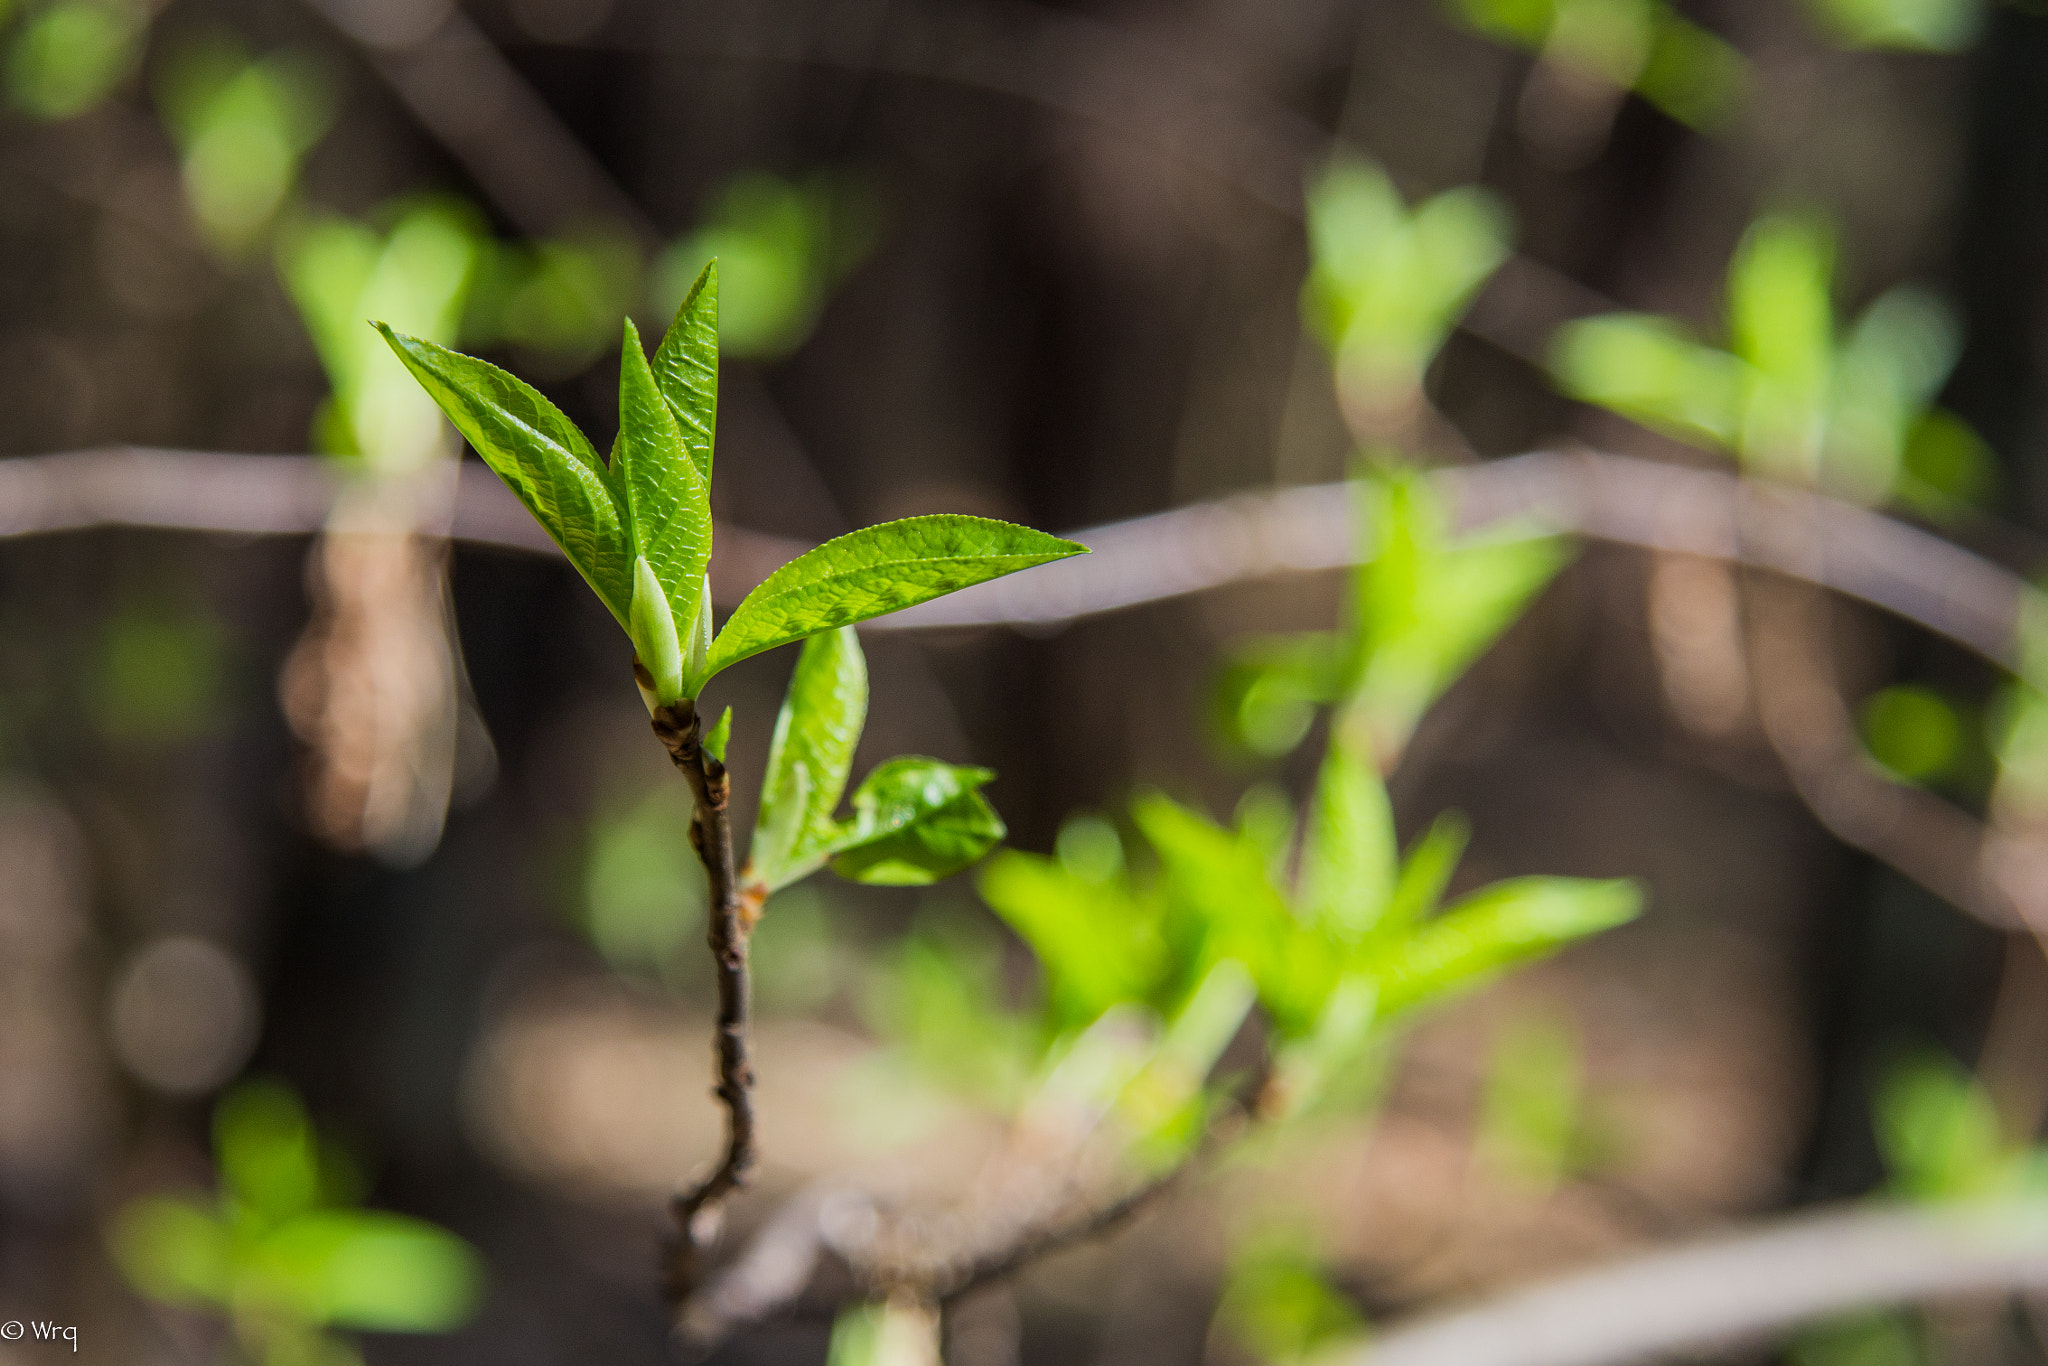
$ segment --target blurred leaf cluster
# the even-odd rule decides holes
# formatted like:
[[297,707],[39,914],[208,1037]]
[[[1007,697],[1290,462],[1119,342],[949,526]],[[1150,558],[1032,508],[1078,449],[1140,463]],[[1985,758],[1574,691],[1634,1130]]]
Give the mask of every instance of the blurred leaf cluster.
[[1749,228],[1728,270],[1726,351],[1697,341],[1681,325],[1651,314],[1614,314],[1569,323],[1556,337],[1551,367],[1564,390],[1685,441],[1731,452],[1752,472],[1871,504],[1896,500],[1934,515],[1950,515],[1986,494],[1992,465],[1981,441],[1958,419],[1933,405],[1956,360],[1961,340],[1952,314],[1932,296],[1904,286],[1885,293],[1838,335],[1833,297],[1833,235],[1813,217],[1768,214]]
[[297,1098],[280,1085],[248,1082],[221,1098],[214,1115],[214,1146],[221,1190],[212,1198],[152,1195],[122,1207],[110,1230],[113,1259],[131,1284],[148,1298],[170,1305],[210,1310],[228,1318],[245,1359],[267,1366],[346,1366],[361,1359],[332,1329],[441,1333],[466,1322],[477,1306],[483,1279],[479,1258],[464,1241],[429,1223],[396,1214],[353,1208],[361,1194],[361,1178],[335,1150],[320,1141]]
[[1445,510],[1419,475],[1397,474],[1355,482],[1360,553],[1340,628],[1335,631],[1252,638],[1235,646],[1221,674],[1213,709],[1219,735],[1229,744],[1269,758],[1292,751],[1307,736],[1319,708],[1342,703],[1353,724],[1363,728],[1380,769],[1390,769],[1424,713],[1565,565],[1569,551],[1559,539],[1508,526],[1471,538],[1452,535]]
[[157,105],[178,149],[187,200],[208,241],[225,257],[238,260],[257,246],[285,206],[296,185],[303,160],[327,132],[335,115],[335,95],[326,68],[312,55],[287,49],[257,58],[229,31],[213,31],[188,37],[163,61],[156,85]]
[[1447,552],[1433,539],[1424,485],[1403,479],[1361,487],[1387,548],[1362,580],[1352,632],[1315,638],[1324,668],[1308,698],[1339,704],[1325,756],[1300,829],[1282,801],[1250,798],[1231,827],[1156,792],[1137,799],[1130,812],[1146,858],[1136,867],[1116,826],[1097,816],[1076,816],[1064,826],[1051,857],[1006,850],[991,858],[977,882],[983,899],[1034,953],[1044,977],[1038,1018],[971,1026],[994,992],[992,960],[925,938],[913,942],[896,973],[897,1025],[951,1073],[1062,1078],[1121,1110],[1139,1140],[1175,1151],[1195,1135],[1218,1098],[1202,1086],[1255,1005],[1273,1033],[1278,1095],[1296,1113],[1361,1096],[1376,1028],[1415,1007],[1635,915],[1639,896],[1631,884],[1539,877],[1506,880],[1442,905],[1467,837],[1462,820],[1444,815],[1403,856],[1379,769],[1377,737],[1404,729],[1511,618],[1560,560],[1554,544],[1518,540],[1512,553]]
[[1666,0],[1452,0],[1456,13],[1471,27],[1496,40],[1536,54],[1540,61],[1575,78],[1621,91],[1633,90],[1670,116],[1696,128],[1713,129],[1726,124],[1738,106],[1750,78],[1747,60],[1723,39],[1685,17]]
[[37,119],[61,121],[93,111],[131,76],[140,58],[150,16],[141,0],[46,0],[0,7],[0,26],[5,28],[0,66],[9,100],[16,109]]
[[444,344],[453,343],[485,239],[475,214],[457,201],[429,200],[391,207],[387,229],[328,215],[301,222],[279,240],[279,269],[328,374],[332,394],[315,419],[315,444],[326,453],[355,458],[374,473],[395,475],[415,471],[447,450],[439,410],[364,319],[385,318],[417,335]]
[[1421,403],[1424,373],[1473,295],[1508,255],[1512,228],[1506,209],[1490,192],[1470,187],[1446,191],[1410,209],[1383,169],[1368,160],[1351,156],[1337,160],[1310,189],[1307,203],[1311,267],[1302,294],[1302,313],[1311,331],[1330,349],[1347,414],[1362,432],[1387,435],[1397,431]]

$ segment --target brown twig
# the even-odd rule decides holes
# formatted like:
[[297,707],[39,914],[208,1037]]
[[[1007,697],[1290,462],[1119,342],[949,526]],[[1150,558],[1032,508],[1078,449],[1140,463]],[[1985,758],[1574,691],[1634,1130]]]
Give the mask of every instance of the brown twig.
[[[748,929],[735,862],[729,807],[730,783],[724,764],[703,750],[700,718],[693,702],[688,699],[654,710],[651,726],[691,788],[696,804],[689,835],[710,880],[709,943],[718,984],[714,1041],[717,1082],[713,1091],[727,1112],[727,1132],[723,1156],[712,1172],[673,1200],[674,1239],[665,1259],[670,1302],[682,1305],[702,1278],[705,1254],[717,1239],[725,1199],[743,1187],[754,1158],[753,1074],[748,1055],[750,1000]],[[636,662],[643,687],[652,685]]]

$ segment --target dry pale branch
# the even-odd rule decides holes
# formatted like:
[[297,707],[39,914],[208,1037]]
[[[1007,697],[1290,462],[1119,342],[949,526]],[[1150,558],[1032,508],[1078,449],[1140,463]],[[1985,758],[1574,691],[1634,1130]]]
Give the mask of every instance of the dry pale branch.
[[[1434,476],[1467,529],[1516,520],[1597,540],[1737,562],[1823,587],[1888,611],[2010,670],[2021,667],[2020,614],[2037,592],[2019,575],[1939,537],[1877,512],[1806,493],[1757,486],[1722,471],[1685,468],[1608,454],[1537,452],[1439,472]],[[1242,582],[1347,566],[1359,555],[1350,502],[1339,484],[1242,495],[1066,533],[1095,552],[970,589],[869,624],[878,631],[967,625],[1044,627]],[[0,538],[102,525],[253,534],[311,533],[321,527],[337,490],[330,463],[315,457],[227,455],[132,446],[0,460]],[[544,532],[484,466],[463,464],[448,533],[467,543],[553,554]],[[727,525],[718,528],[713,594],[725,606],[808,544]]]
[[1752,1231],[1723,1235],[1510,1292],[1472,1307],[1423,1318],[1327,1358],[1324,1366],[1618,1366],[1763,1339],[1803,1324],[1881,1306],[1947,1297],[2048,1289],[2048,1201],[2017,1200],[1966,1206],[1865,1207],[1794,1217]]

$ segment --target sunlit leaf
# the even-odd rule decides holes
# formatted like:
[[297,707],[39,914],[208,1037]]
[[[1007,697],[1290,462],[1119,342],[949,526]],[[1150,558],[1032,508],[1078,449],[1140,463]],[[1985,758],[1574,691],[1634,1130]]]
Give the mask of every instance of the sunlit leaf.
[[1454,874],[1468,842],[1470,830],[1466,821],[1454,811],[1440,814],[1427,831],[1413,844],[1400,870],[1384,916],[1376,929],[1387,935],[1408,928],[1435,911]]
[[186,1306],[225,1304],[233,1290],[232,1233],[216,1214],[192,1201],[172,1198],[145,1198],[126,1205],[115,1219],[109,1238],[113,1259],[131,1285],[148,1298],[167,1304]]
[[1224,959],[1243,963],[1258,984],[1261,1000],[1286,1030],[1303,1029],[1310,1024],[1338,968],[1332,944],[1296,918],[1271,880],[1263,848],[1164,797],[1155,793],[1132,804],[1133,818],[1159,855],[1168,902],[1185,928],[1176,931],[1177,947],[1197,973]]
[[724,762],[732,725],[733,711],[732,706],[727,706],[712,727],[705,731],[701,742],[704,751],[717,761]]
[[319,1159],[311,1123],[298,1099],[281,1084],[250,1081],[228,1092],[214,1109],[214,1144],[224,1186],[231,1199],[269,1219],[282,1219],[313,1207],[322,1199]]
[[943,513],[871,526],[824,543],[776,570],[746,597],[714,641],[708,672],[715,673],[746,657],[814,634],[905,608],[988,580],[1086,551],[1086,547],[1028,528],[990,519]]
[[474,1313],[484,1281],[480,1259],[464,1241],[433,1225],[390,1213],[334,1210],[299,1216],[262,1241],[250,1274],[265,1295],[278,1297],[311,1322],[378,1331],[441,1332],[459,1326]]
[[1551,350],[1550,369],[1562,388],[1574,397],[1603,406],[1665,433],[1709,446],[1732,446],[1740,430],[1744,383],[1742,366],[1729,354],[1700,344],[1667,320],[1648,315],[1614,314],[1577,321],[1559,330]]
[[959,871],[985,854],[1005,833],[1002,823],[977,790],[995,776],[989,770],[955,765],[916,756],[899,756],[875,768],[852,796],[854,815],[834,841],[834,871],[855,881],[890,885],[922,885]]
[[681,302],[655,356],[652,371],[706,489],[711,485],[717,412],[720,308],[718,262],[715,258],[706,263]]
[[1834,37],[1845,46],[1857,48],[1886,48],[1955,53],[1969,47],[1981,31],[1986,7],[1980,0],[1809,0]]
[[749,875],[774,889],[808,874],[824,863],[840,831],[833,817],[846,785],[855,748],[864,725],[868,699],[868,681],[864,657],[851,627],[817,634],[806,641],[790,681],[771,742],[758,817],[749,855]]
[[707,485],[693,452],[687,450],[675,415],[659,389],[631,320],[624,322],[620,388],[620,427],[610,475],[620,494],[633,547],[651,565],[672,618],[677,645],[693,631],[704,576],[712,548],[712,526]]
[[1874,1108],[1878,1140],[1897,1189],[1920,1198],[1961,1198],[1990,1195],[2010,1186],[2023,1176],[2021,1148],[2006,1136],[1996,1105],[1980,1083],[1952,1061],[1935,1053],[1912,1056],[1891,1071],[1879,1091]]
[[554,405],[515,377],[497,367],[378,324],[387,341],[465,437],[549,533],[623,627],[627,624],[632,592],[632,557],[624,523],[604,466],[586,438]]
[[1530,877],[1499,882],[1457,903],[1392,946],[1375,951],[1367,961],[1379,985],[1381,1008],[1391,1014],[1457,989],[1477,984],[1505,967],[1543,955],[1577,939],[1626,923],[1641,910],[1641,893],[1633,882]]
[[1165,945],[1160,941],[1155,908],[1146,904],[1119,878],[1099,882],[1078,877],[1053,860],[1006,849],[995,854],[980,872],[976,886],[984,901],[1029,945],[1046,971],[1050,1009],[1056,1021],[1084,1025],[1117,1003],[1145,998],[1154,990],[1165,967]]
[[1384,914],[1393,888],[1398,857],[1392,811],[1382,779],[1369,757],[1339,737],[1327,749],[1310,806],[1302,853],[1298,910],[1337,940],[1351,942],[1364,936]]

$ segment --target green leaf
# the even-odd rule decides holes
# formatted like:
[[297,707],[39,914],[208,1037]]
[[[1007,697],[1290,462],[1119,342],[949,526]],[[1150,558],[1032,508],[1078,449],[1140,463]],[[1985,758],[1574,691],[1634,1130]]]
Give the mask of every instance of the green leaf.
[[814,634],[912,606],[991,579],[1086,551],[1086,547],[1031,529],[999,521],[954,513],[911,518],[866,528],[821,544],[778,569],[748,595],[714,641],[706,677],[752,655]]
[[915,818],[892,832],[849,847],[833,859],[833,872],[854,881],[878,885],[927,885],[964,869],[985,855],[1007,834],[1005,824],[978,791],[968,791]]
[[150,1299],[173,1305],[223,1305],[231,1298],[233,1286],[233,1240],[229,1228],[213,1213],[188,1200],[158,1197],[136,1200],[121,1208],[110,1234],[110,1249],[115,1262],[132,1287]]
[[1380,934],[1390,934],[1409,927],[1434,912],[1464,852],[1470,834],[1468,823],[1456,812],[1442,812],[1412,847],[1403,865],[1384,916],[1376,929]]
[[652,369],[662,398],[672,413],[704,486],[708,488],[712,478],[718,383],[719,329],[718,264],[715,258],[707,263],[686,295],[656,353]]
[[479,454],[508,485],[561,548],[622,626],[627,624],[632,592],[632,552],[611,480],[587,439],[552,403],[513,376],[495,366],[377,324],[385,339]]
[[1511,528],[1456,544],[1447,539],[1444,511],[1426,483],[1410,476],[1362,486],[1373,558],[1360,566],[1355,581],[1354,621],[1358,652],[1351,685],[1351,705],[1372,737],[1376,757],[1383,766],[1399,752],[1424,713],[1519,614],[1565,563],[1568,551],[1560,540]]
[[293,1219],[261,1243],[251,1270],[263,1299],[287,1304],[315,1323],[378,1331],[439,1332],[457,1327],[474,1313],[483,1283],[481,1261],[466,1242],[437,1227],[408,1217],[378,1212],[324,1211]]
[[677,422],[657,388],[634,326],[629,319],[624,324],[620,387],[620,427],[611,480],[622,494],[633,546],[652,566],[674,620],[673,632],[679,640],[689,638],[696,620],[702,584],[713,545],[707,483],[685,446]]
[[227,1193],[238,1204],[271,1220],[294,1215],[319,1203],[321,1196],[319,1160],[312,1126],[298,1098],[288,1089],[273,1082],[255,1081],[236,1086],[216,1106],[213,1128],[216,1157]]
[[1160,939],[1156,905],[1137,897],[1120,875],[1101,880],[1081,877],[1052,859],[1005,849],[990,859],[977,878],[977,889],[984,900],[1032,950],[1046,971],[1049,1009],[1058,1025],[1087,1025],[1115,1004],[1147,998],[1166,970],[1165,946]]
[[1247,966],[1259,987],[1261,1001],[1284,1030],[1307,1028],[1334,978],[1338,957],[1334,945],[1296,919],[1269,878],[1264,851],[1256,844],[1155,793],[1132,804],[1133,819],[1160,856],[1177,948],[1197,973],[1230,958]]
[[1390,948],[1370,954],[1365,962],[1380,987],[1380,1009],[1389,1014],[1484,980],[1502,968],[1545,955],[1567,943],[1632,920],[1641,910],[1641,890],[1632,882],[1528,876],[1497,883],[1461,901]]
[[950,764],[919,756],[898,756],[875,768],[851,798],[855,813],[834,838],[835,870],[855,880],[912,885],[933,881],[971,863],[1003,836],[1002,824],[977,791],[995,776],[991,770]]
[[1303,916],[1341,942],[1355,942],[1373,928],[1385,912],[1394,887],[1398,853],[1391,806],[1378,771],[1358,746],[1346,742],[1341,725],[1325,756],[1311,804],[1303,848],[1298,907]]
[[1571,396],[1612,410],[1653,429],[1695,444],[1725,449],[1732,447],[1740,432],[1745,367],[1733,355],[1699,343],[1670,321],[1650,315],[1615,314],[1574,321],[1559,330],[1551,347],[1549,369],[1562,388]]
[[841,831],[833,817],[846,784],[854,752],[864,724],[868,698],[867,668],[854,630],[847,628],[817,634],[806,641],[788,687],[771,743],[747,875],[774,890],[803,877],[824,863]]
[[710,754],[713,759],[723,763],[730,734],[734,708],[727,706],[716,723],[705,733],[701,742],[704,751]]
[[684,661],[673,612],[648,560],[642,555],[634,560],[634,581],[627,626],[638,660],[652,678],[655,703],[662,705],[674,703],[684,695]]

